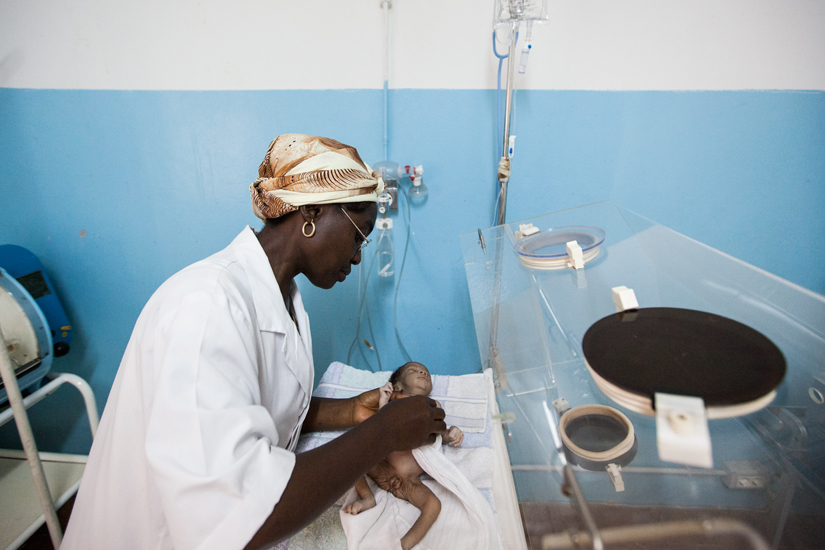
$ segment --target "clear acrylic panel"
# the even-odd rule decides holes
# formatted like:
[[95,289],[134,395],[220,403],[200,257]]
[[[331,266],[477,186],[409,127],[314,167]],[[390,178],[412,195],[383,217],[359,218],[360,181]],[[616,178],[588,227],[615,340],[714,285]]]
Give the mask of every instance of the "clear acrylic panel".
[[[518,497],[531,547],[541,548],[540,535],[568,530],[588,532],[563,490],[565,457],[561,449],[555,401],[562,397],[572,407],[594,404],[616,408],[632,422],[638,442],[637,456],[621,470],[624,491],[617,492],[606,471],[573,470],[599,529],[667,521],[734,520],[751,527],[773,548],[824,548],[821,526],[825,508],[825,298],[747,264],[607,201],[461,235],[461,240],[482,366],[493,369],[500,411],[509,421],[503,426]],[[619,285],[633,289],[641,307],[676,307],[704,311],[731,318],[758,330],[780,347],[789,368],[773,402],[760,411],[741,417],[709,421],[714,468],[692,468],[658,459],[655,419],[620,407],[597,388],[586,366],[580,343],[591,324],[616,312],[611,289]],[[536,270],[523,265],[517,252],[519,225],[530,223],[541,230],[571,226],[596,226],[606,233],[598,254],[581,269]],[[735,538],[717,537],[701,541],[708,547],[730,547]],[[668,547],[695,547],[697,540],[670,541]],[[648,547],[662,547],[659,540]]]

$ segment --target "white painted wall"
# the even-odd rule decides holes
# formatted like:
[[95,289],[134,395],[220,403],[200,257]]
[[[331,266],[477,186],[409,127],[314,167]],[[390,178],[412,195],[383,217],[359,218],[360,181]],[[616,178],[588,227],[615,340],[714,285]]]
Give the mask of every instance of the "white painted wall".
[[[383,16],[378,0],[132,0],[0,0],[0,87],[76,89],[237,90],[272,89],[377,89],[383,86]],[[550,24],[534,29],[530,70],[519,87],[534,89],[634,90],[726,90],[759,89],[825,90],[825,0],[550,0]],[[494,89],[497,62],[491,50],[493,0],[392,0],[390,87],[397,88]]]

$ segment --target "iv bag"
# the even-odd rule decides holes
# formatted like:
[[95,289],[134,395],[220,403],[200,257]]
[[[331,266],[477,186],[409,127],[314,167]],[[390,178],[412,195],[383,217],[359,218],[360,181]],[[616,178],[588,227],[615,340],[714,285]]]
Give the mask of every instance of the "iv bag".
[[547,23],[549,18],[547,4],[547,0],[495,0],[494,13],[494,28],[499,28],[503,26],[509,26],[510,23],[533,22],[539,24]]

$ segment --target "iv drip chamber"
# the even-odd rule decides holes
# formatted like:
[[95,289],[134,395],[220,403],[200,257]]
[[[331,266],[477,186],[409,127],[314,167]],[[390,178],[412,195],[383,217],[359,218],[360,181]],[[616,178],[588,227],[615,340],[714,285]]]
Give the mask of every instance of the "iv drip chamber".
[[376,220],[376,229],[379,230],[378,241],[376,247],[376,251],[378,267],[378,275],[382,277],[389,277],[394,275],[394,258],[392,229],[393,223],[392,218],[380,218]]

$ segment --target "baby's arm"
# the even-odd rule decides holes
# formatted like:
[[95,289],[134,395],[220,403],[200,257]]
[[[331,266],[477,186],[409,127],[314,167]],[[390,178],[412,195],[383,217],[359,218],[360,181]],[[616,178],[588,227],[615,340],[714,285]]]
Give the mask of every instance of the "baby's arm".
[[344,508],[344,512],[352,515],[356,515],[361,512],[373,508],[376,504],[374,496],[371,491],[365,477],[361,477],[356,483],[354,487],[360,498]]
[[[442,444],[446,445],[450,445],[456,447],[461,445],[463,441],[464,435],[462,430],[456,426],[452,426],[446,430],[442,434]],[[441,402],[436,401],[437,405],[442,408]]]
[[459,428],[455,426],[452,426],[442,434],[442,444],[447,444],[456,447],[461,445],[463,441],[464,437],[463,431]]
[[391,399],[393,392],[393,388],[392,383],[388,382],[379,389],[379,410],[388,403]]

